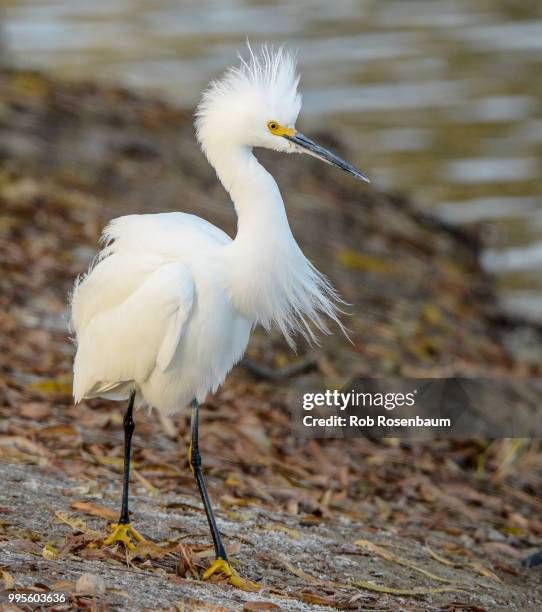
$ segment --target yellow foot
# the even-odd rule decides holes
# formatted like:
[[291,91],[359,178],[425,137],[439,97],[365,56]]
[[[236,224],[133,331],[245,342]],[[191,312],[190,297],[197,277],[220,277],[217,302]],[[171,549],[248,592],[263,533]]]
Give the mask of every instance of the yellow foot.
[[137,542],[146,541],[130,523],[120,524],[113,524],[114,532],[103,541],[103,546],[109,546],[117,542],[122,542],[128,548],[133,550],[137,547],[133,540]]
[[217,572],[226,578],[227,578],[229,583],[236,587],[246,591],[255,591],[260,590],[261,586],[253,582],[244,579],[237,573],[225,559],[217,558],[206,571],[203,576],[204,581],[208,579]]

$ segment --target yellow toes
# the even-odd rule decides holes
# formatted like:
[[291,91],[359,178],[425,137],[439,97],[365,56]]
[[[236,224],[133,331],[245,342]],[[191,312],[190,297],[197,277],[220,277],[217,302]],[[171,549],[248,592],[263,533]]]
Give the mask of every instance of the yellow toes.
[[212,564],[206,571],[203,576],[203,579],[206,580],[210,578],[214,574],[217,572],[223,573],[222,574],[227,577],[231,577],[235,571],[231,567],[228,562],[221,558],[217,558]]
[[103,546],[110,546],[117,542],[122,542],[127,548],[132,550],[136,548],[136,546],[133,541],[140,542],[146,541],[130,523],[124,524],[113,524],[114,529],[112,534],[103,541]]
[[236,587],[246,591],[256,591],[260,589],[260,585],[243,578],[237,573],[225,559],[217,558],[206,571],[203,576],[203,580],[208,580],[213,574],[218,573],[227,578],[229,583]]

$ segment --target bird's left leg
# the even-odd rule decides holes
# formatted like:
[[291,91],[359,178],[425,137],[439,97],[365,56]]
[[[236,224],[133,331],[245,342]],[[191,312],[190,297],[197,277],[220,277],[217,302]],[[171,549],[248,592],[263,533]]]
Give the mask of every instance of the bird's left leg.
[[257,590],[260,588],[257,584],[242,578],[230,564],[217,526],[216,521],[206,486],[201,466],[202,463],[199,451],[199,404],[195,399],[192,404],[191,433],[191,442],[189,450],[189,462],[191,470],[194,475],[203,504],[211,533],[215,550],[216,559],[204,574],[203,578],[206,580],[216,573],[223,574],[233,586],[249,591]]
[[131,452],[131,443],[132,437],[135,427],[135,423],[133,419],[133,408],[135,397],[135,391],[131,391],[128,408],[123,420],[124,430],[124,458],[123,481],[122,506],[119,520],[117,524],[114,524],[114,530],[112,534],[103,541],[104,546],[109,546],[116,542],[121,542],[125,544],[127,548],[135,549],[136,545],[133,540],[140,542],[145,540],[130,523],[128,506]]

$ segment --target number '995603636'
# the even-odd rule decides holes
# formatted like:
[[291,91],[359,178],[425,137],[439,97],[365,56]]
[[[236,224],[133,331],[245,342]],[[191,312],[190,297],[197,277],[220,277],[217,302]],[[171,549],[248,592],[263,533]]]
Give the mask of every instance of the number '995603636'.
[[23,592],[21,593],[9,593],[7,597],[10,603],[64,603],[67,601],[67,597],[65,593],[52,592],[44,593],[31,593]]

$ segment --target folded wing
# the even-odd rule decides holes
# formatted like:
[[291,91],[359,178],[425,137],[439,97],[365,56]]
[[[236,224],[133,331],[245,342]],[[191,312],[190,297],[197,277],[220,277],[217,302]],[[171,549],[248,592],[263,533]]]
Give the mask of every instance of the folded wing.
[[[194,294],[194,283],[184,264],[178,263],[164,264],[149,273],[142,274],[139,281],[132,276],[128,279],[129,293],[122,287],[123,275],[110,275],[111,283],[106,283],[100,268],[114,272],[116,255],[112,255],[97,266],[75,291],[72,303],[73,317],[77,342],[77,352],[74,364],[74,396],[76,403],[84,398],[100,396],[118,397],[125,396],[133,383],[145,381],[156,367],[165,371],[169,366],[182,339],[183,331],[192,310]],[[102,293],[101,307],[96,301],[90,313],[84,293],[96,294],[99,285],[100,292],[111,292],[116,298],[109,299]],[[80,297],[86,308],[77,308]],[[94,276],[97,284],[93,288]],[[118,302],[119,294],[124,297]]]

